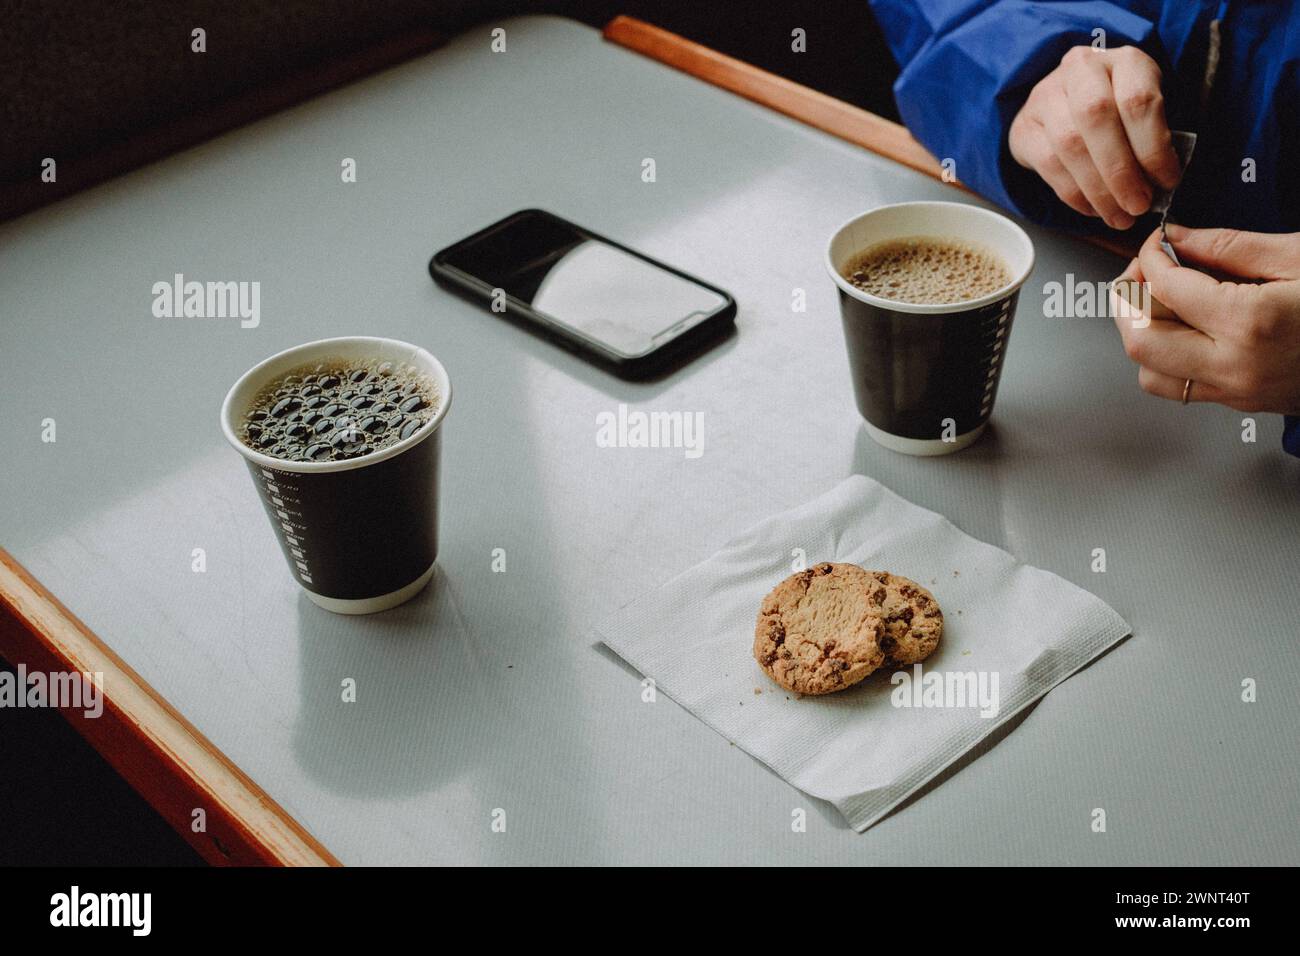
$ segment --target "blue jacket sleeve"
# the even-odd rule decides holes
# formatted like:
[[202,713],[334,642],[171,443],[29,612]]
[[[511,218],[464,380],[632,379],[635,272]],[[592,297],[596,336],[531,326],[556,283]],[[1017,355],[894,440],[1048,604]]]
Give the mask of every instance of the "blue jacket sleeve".
[[1092,42],[1094,29],[1105,29],[1107,46],[1134,45],[1149,47],[1158,42],[1154,22],[1114,2],[1025,2],[1021,0],[871,0],[877,19],[902,70],[894,89],[900,114],[913,135],[940,159],[953,159],[955,177],[975,191],[1034,222],[1081,231],[1095,231],[1096,224],[1066,207],[1037,175],[1017,165],[1008,149],[1008,128],[1034,85],[1058,65],[1067,48]]

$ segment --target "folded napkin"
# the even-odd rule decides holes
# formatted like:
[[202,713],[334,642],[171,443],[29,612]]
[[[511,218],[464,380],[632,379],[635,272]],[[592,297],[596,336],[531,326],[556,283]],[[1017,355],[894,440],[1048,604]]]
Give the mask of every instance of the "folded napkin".
[[[1007,720],[1131,632],[1124,620],[1104,602],[1053,574],[1017,563],[1007,552],[969,537],[941,516],[906,501],[871,479],[855,475],[820,497],[760,524],[708,559],[626,606],[597,627],[597,637],[693,714],[807,794],[833,803],[855,830],[864,831]],[[846,562],[908,576],[932,591],[944,610],[944,635],[938,648],[920,668],[882,669],[850,689],[825,696],[800,696],[776,685],[751,656],[755,622],[762,597],[787,574],[822,561]]]

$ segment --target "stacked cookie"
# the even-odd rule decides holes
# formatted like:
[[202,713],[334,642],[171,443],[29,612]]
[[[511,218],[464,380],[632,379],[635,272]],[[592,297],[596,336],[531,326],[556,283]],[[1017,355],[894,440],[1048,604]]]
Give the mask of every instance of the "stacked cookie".
[[907,578],[882,571],[868,571],[854,564],[822,563],[788,577],[767,594],[761,606],[755,632],[754,655],[760,666],[779,685],[795,692],[813,695],[831,693],[854,685],[882,666],[906,666],[926,659],[938,645],[943,629],[943,613],[930,591]]

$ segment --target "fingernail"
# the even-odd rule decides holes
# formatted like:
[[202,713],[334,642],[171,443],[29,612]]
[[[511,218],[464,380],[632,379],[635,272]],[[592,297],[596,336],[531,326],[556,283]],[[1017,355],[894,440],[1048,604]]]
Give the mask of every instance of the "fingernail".
[[1137,199],[1125,207],[1125,211],[1134,216],[1138,216],[1143,214],[1150,208],[1152,197],[1149,192],[1143,192]]
[[1165,233],[1170,240],[1181,239],[1186,238],[1189,231],[1187,228],[1172,222],[1166,222],[1165,227]]

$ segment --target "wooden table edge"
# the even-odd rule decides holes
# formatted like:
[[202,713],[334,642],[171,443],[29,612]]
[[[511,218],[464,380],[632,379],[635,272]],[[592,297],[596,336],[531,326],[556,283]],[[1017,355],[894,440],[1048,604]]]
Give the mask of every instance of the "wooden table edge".
[[[88,717],[84,708],[60,708],[61,713],[140,795],[210,863],[221,865],[341,865],[331,853],[203,735],[8,553],[0,548],[0,651],[16,667],[20,662],[31,672],[102,675],[102,714]],[[196,831],[196,810],[202,810],[202,827]]]
[[[938,160],[900,124],[697,43],[636,18],[620,15],[611,20],[602,31],[603,38],[844,140],[933,177],[967,193],[973,192],[944,172]],[[1138,244],[1099,236],[1086,238],[1091,243],[1128,259],[1136,255]]]

